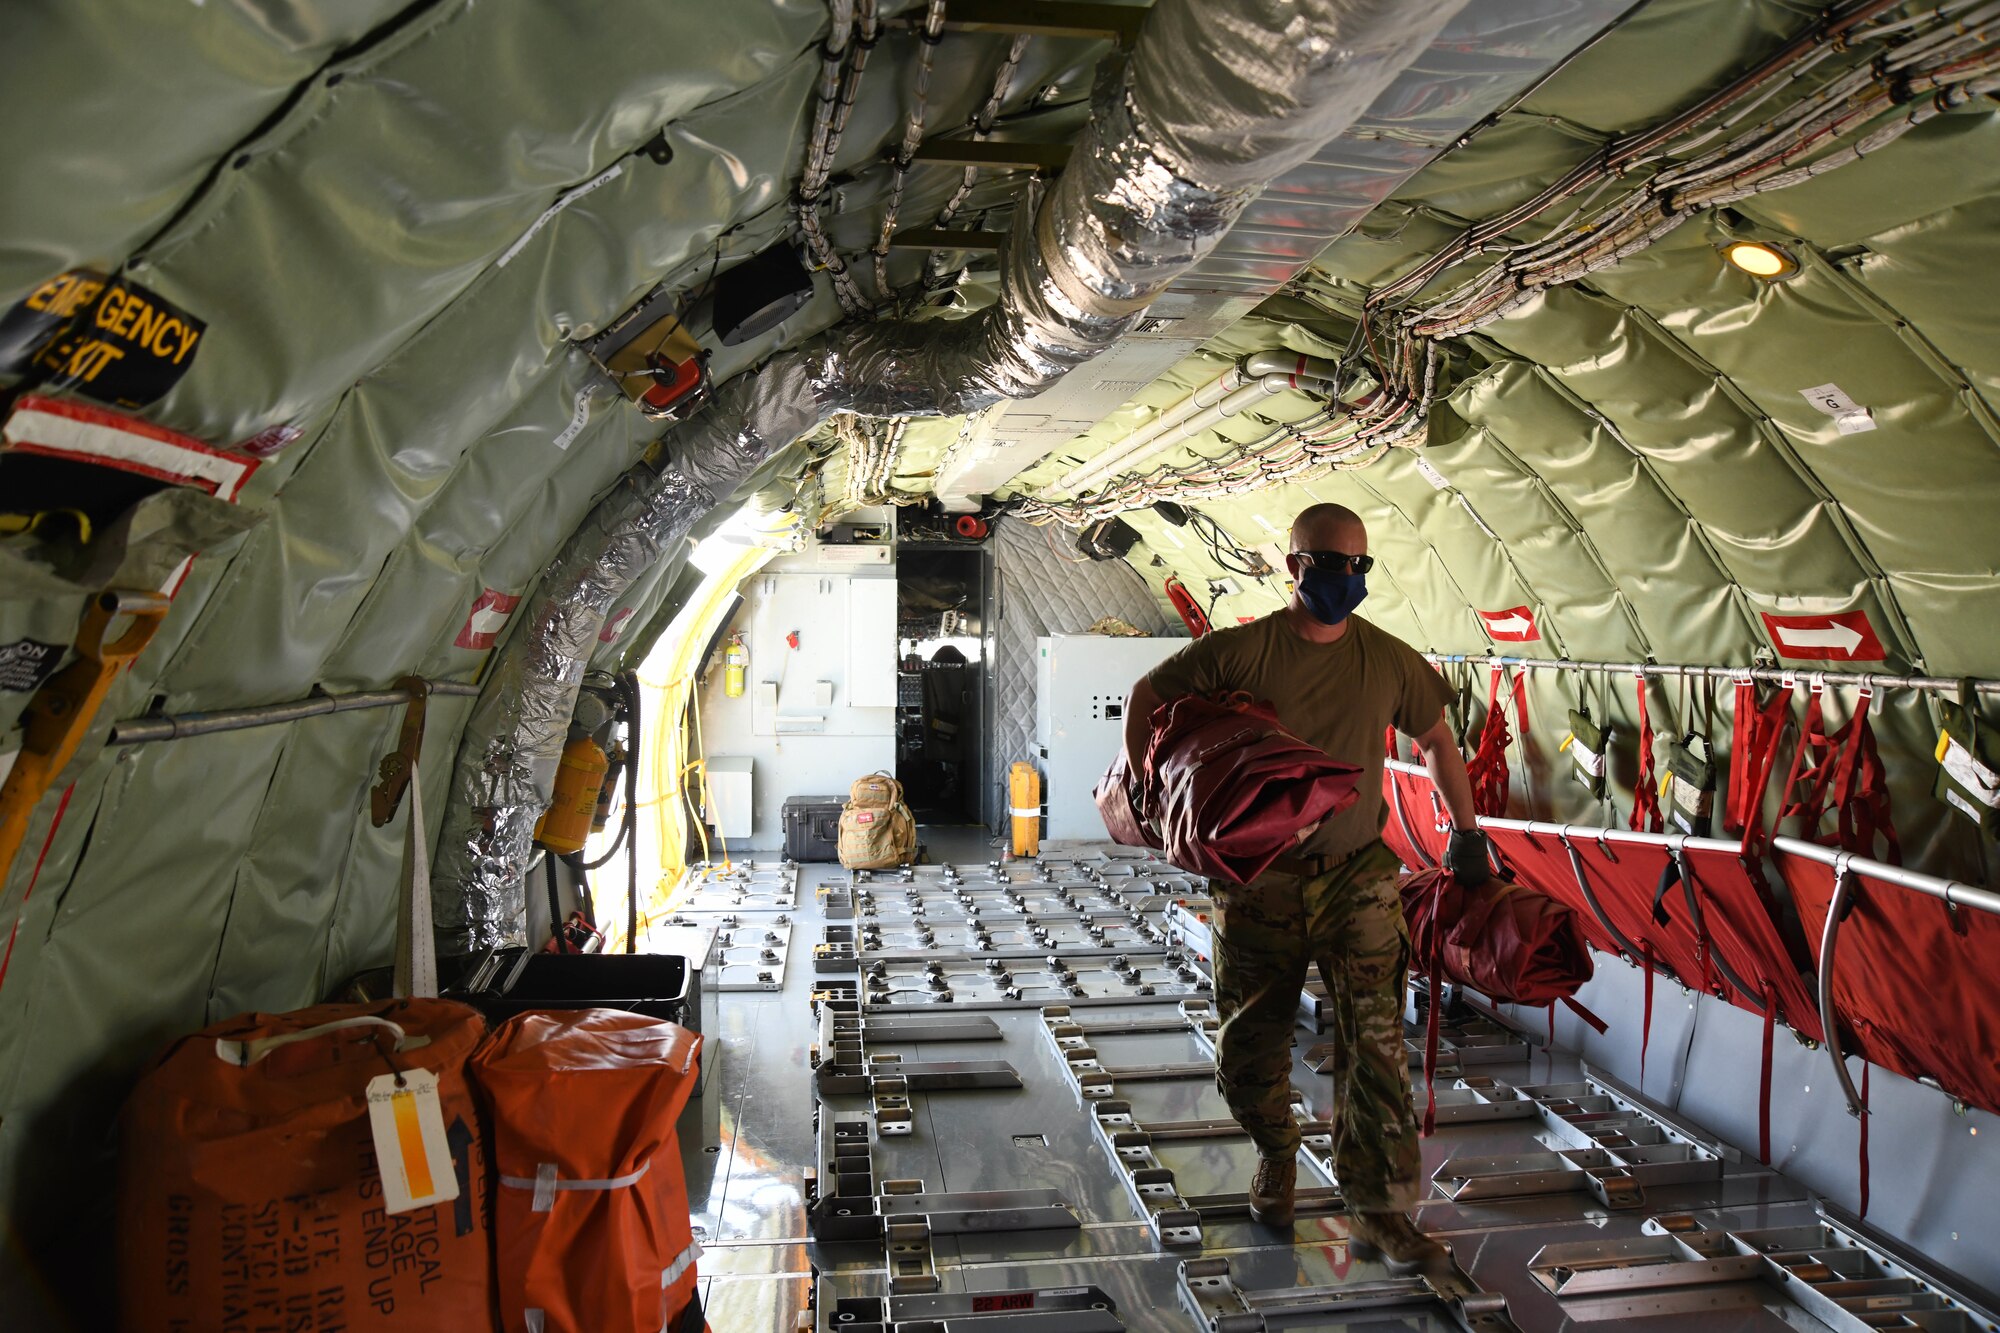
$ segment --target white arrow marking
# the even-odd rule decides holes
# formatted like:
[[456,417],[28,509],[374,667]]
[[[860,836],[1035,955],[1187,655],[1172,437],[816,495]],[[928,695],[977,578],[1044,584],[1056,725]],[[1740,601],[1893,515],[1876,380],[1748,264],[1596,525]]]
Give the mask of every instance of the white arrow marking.
[[1844,656],[1852,656],[1856,647],[1863,641],[1863,635],[1846,625],[1838,622],[1832,622],[1824,627],[1804,627],[1779,624],[1772,627],[1781,642],[1796,647],[1833,647]]
[[1523,634],[1533,629],[1532,621],[1513,615],[1500,619],[1489,619],[1487,623],[1490,631],[1496,634]]
[[511,613],[511,609],[503,610],[488,605],[473,612],[467,623],[467,632],[473,635],[490,635],[498,632],[506,623]]

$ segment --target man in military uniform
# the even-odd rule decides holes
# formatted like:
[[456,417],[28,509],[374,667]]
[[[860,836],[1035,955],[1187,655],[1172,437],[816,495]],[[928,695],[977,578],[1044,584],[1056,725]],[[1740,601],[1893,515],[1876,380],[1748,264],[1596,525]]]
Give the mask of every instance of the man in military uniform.
[[1358,801],[1345,812],[1299,832],[1299,849],[1246,886],[1215,884],[1214,959],[1218,1012],[1217,1079],[1232,1114],[1258,1146],[1260,1161],[1249,1191],[1251,1216],[1265,1225],[1291,1225],[1300,1129],[1291,1109],[1291,1040],[1308,963],[1317,964],[1333,1004],[1336,1048],[1334,1134],[1337,1177],[1348,1208],[1352,1250],[1406,1271],[1444,1258],[1443,1247],[1417,1229],[1408,1213],[1420,1195],[1421,1155],[1401,1028],[1409,945],[1397,884],[1398,861],[1379,838],[1386,815],[1381,786],[1384,730],[1390,725],[1413,737],[1454,823],[1446,862],[1468,885],[1482,884],[1491,875],[1483,836],[1477,830],[1466,768],[1443,712],[1451,694],[1443,678],[1411,647],[1352,612],[1366,594],[1367,534],[1359,515],[1341,505],[1317,504],[1299,514],[1291,530],[1287,567],[1296,589],[1286,608],[1250,624],[1218,630],[1193,642],[1136,684],[1129,700],[1125,742],[1133,772],[1141,771],[1154,708],[1177,697],[1240,690],[1272,703],[1285,726],[1335,759],[1363,768]]

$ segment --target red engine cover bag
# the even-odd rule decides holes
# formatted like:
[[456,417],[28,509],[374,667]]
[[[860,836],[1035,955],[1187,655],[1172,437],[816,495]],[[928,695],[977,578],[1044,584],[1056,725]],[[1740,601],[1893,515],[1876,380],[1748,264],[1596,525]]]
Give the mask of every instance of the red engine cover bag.
[[1133,779],[1122,747],[1092,793],[1093,798],[1107,830],[1114,842],[1122,845],[1161,848],[1162,844],[1153,833],[1141,807],[1142,795],[1139,785]]
[[1297,846],[1297,831],[1348,809],[1358,798],[1359,768],[1341,763],[1284,729],[1271,705],[1241,696],[1227,703],[1186,695],[1154,710],[1141,808],[1154,814],[1169,860],[1184,869],[1233,883],[1247,883]]
[[1518,881],[1494,880],[1478,891],[1466,891],[1446,870],[1434,869],[1406,876],[1400,888],[1416,966],[1468,986],[1500,1001],[1540,1006],[1571,997],[1594,974],[1591,956],[1569,907]]

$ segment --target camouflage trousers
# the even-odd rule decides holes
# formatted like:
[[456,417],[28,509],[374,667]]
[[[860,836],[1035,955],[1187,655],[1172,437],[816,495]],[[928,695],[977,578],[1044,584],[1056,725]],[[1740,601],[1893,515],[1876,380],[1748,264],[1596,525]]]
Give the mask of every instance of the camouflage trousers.
[[1308,964],[1316,964],[1333,1003],[1335,1167],[1350,1210],[1409,1209],[1418,1199],[1421,1155],[1403,1038],[1405,982],[1410,946],[1397,887],[1398,860],[1378,841],[1313,877],[1270,871],[1246,886],[1214,884],[1214,968],[1218,1009],[1217,1084],[1232,1113],[1265,1156],[1290,1156],[1299,1146],[1302,1132],[1291,1110],[1292,1041]]

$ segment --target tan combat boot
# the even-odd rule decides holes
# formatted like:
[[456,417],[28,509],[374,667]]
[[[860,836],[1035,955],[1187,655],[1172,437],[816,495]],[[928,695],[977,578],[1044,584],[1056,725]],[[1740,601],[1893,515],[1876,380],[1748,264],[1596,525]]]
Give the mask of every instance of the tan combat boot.
[[1261,1156],[1249,1190],[1248,1201],[1249,1211],[1254,1221],[1267,1226],[1288,1227],[1293,1223],[1295,1200],[1296,1176],[1296,1157],[1271,1158]]
[[1390,1270],[1405,1274],[1443,1264],[1448,1253],[1439,1242],[1420,1231],[1408,1215],[1399,1211],[1357,1212],[1349,1216],[1349,1251],[1352,1256],[1368,1260],[1381,1260]]

